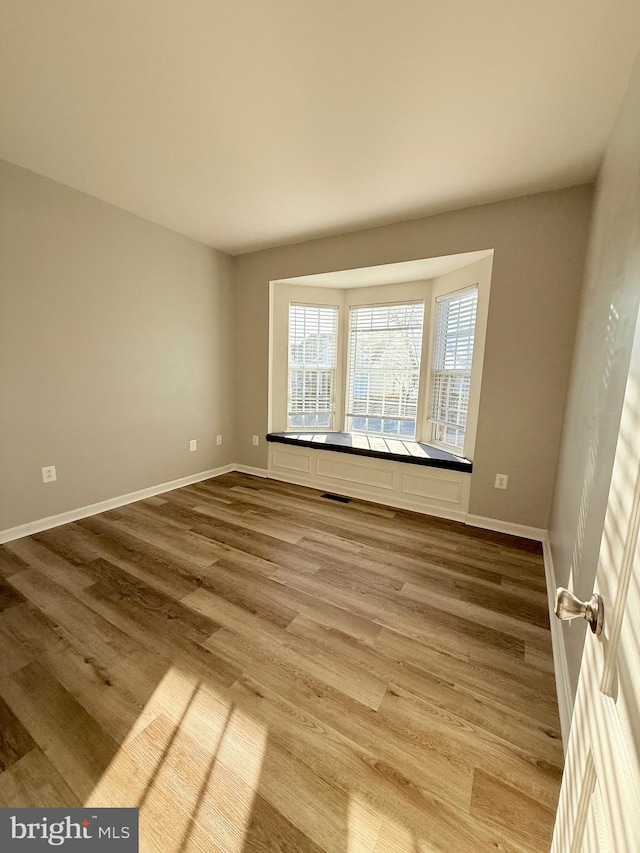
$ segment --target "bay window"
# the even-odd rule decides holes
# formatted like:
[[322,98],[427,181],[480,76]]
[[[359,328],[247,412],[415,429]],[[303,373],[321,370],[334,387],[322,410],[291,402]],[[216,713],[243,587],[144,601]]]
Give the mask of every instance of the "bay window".
[[[472,374],[478,307],[478,286],[466,286],[459,290],[446,289],[447,281],[402,284],[398,293],[405,301],[364,303],[364,295],[352,289],[335,294],[318,288],[316,304],[294,301],[303,288],[292,285],[282,302],[280,328],[287,336],[287,381],[285,387],[283,371],[275,373],[274,391],[279,421],[284,427],[284,406],[286,393],[286,430],[292,432],[353,432],[399,448],[398,441],[428,443],[458,455],[473,451],[480,371],[473,372],[474,392],[471,396]],[[274,357],[284,369],[284,349],[274,349]],[[484,325],[479,340],[479,352],[483,351]],[[304,295],[313,293],[312,287],[304,287]],[[487,314],[483,307],[482,323]]]

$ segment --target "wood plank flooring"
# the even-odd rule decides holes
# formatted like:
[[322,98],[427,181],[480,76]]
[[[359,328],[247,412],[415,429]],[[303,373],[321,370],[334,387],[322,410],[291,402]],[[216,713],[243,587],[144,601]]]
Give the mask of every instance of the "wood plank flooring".
[[552,664],[543,565],[538,544],[359,501],[335,503],[312,490],[240,474],[230,474],[0,546],[0,806],[140,806],[141,851],[221,851],[290,851],[294,853],[478,853],[546,853],[549,847],[563,761]]

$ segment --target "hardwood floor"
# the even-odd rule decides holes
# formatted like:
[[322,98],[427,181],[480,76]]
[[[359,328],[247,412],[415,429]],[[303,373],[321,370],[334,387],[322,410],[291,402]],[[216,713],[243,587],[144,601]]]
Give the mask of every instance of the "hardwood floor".
[[290,851],[294,853],[435,853],[439,851],[548,851],[563,762],[553,675],[543,566],[538,544],[355,500],[342,505],[322,497],[320,492],[240,474],[230,474],[0,546],[0,806],[140,806],[141,851]]

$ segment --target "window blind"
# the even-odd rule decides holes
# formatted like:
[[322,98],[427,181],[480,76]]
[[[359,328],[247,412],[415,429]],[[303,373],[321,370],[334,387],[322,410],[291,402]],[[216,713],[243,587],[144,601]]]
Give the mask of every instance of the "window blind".
[[432,361],[430,419],[432,423],[432,440],[463,449],[467,420],[477,307],[477,287],[473,289],[439,298],[437,302]]
[[291,303],[289,307],[288,364],[288,428],[332,429],[334,424],[335,402],[335,378],[337,354],[337,340],[338,308],[334,306],[323,306],[296,304]]
[[400,436],[411,438],[415,436],[424,313],[424,304],[420,302],[398,304],[351,307],[350,314],[347,382],[347,430]]

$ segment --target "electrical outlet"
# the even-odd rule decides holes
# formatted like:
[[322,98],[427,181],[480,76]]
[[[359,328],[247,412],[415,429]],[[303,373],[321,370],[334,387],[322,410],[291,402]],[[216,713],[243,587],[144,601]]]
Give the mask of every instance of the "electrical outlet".
[[191,452],[197,451],[197,440],[190,440],[189,447]]
[[216,438],[216,445],[222,445],[223,441],[223,439],[222,435],[217,435]]
[[253,445],[255,446],[259,446],[259,437],[258,435],[254,435],[253,438]]
[[508,486],[508,475],[504,474],[496,474],[495,483],[495,489],[501,489],[506,490]]
[[42,479],[44,483],[53,482],[57,479],[55,466],[48,466],[46,467],[42,467]]

